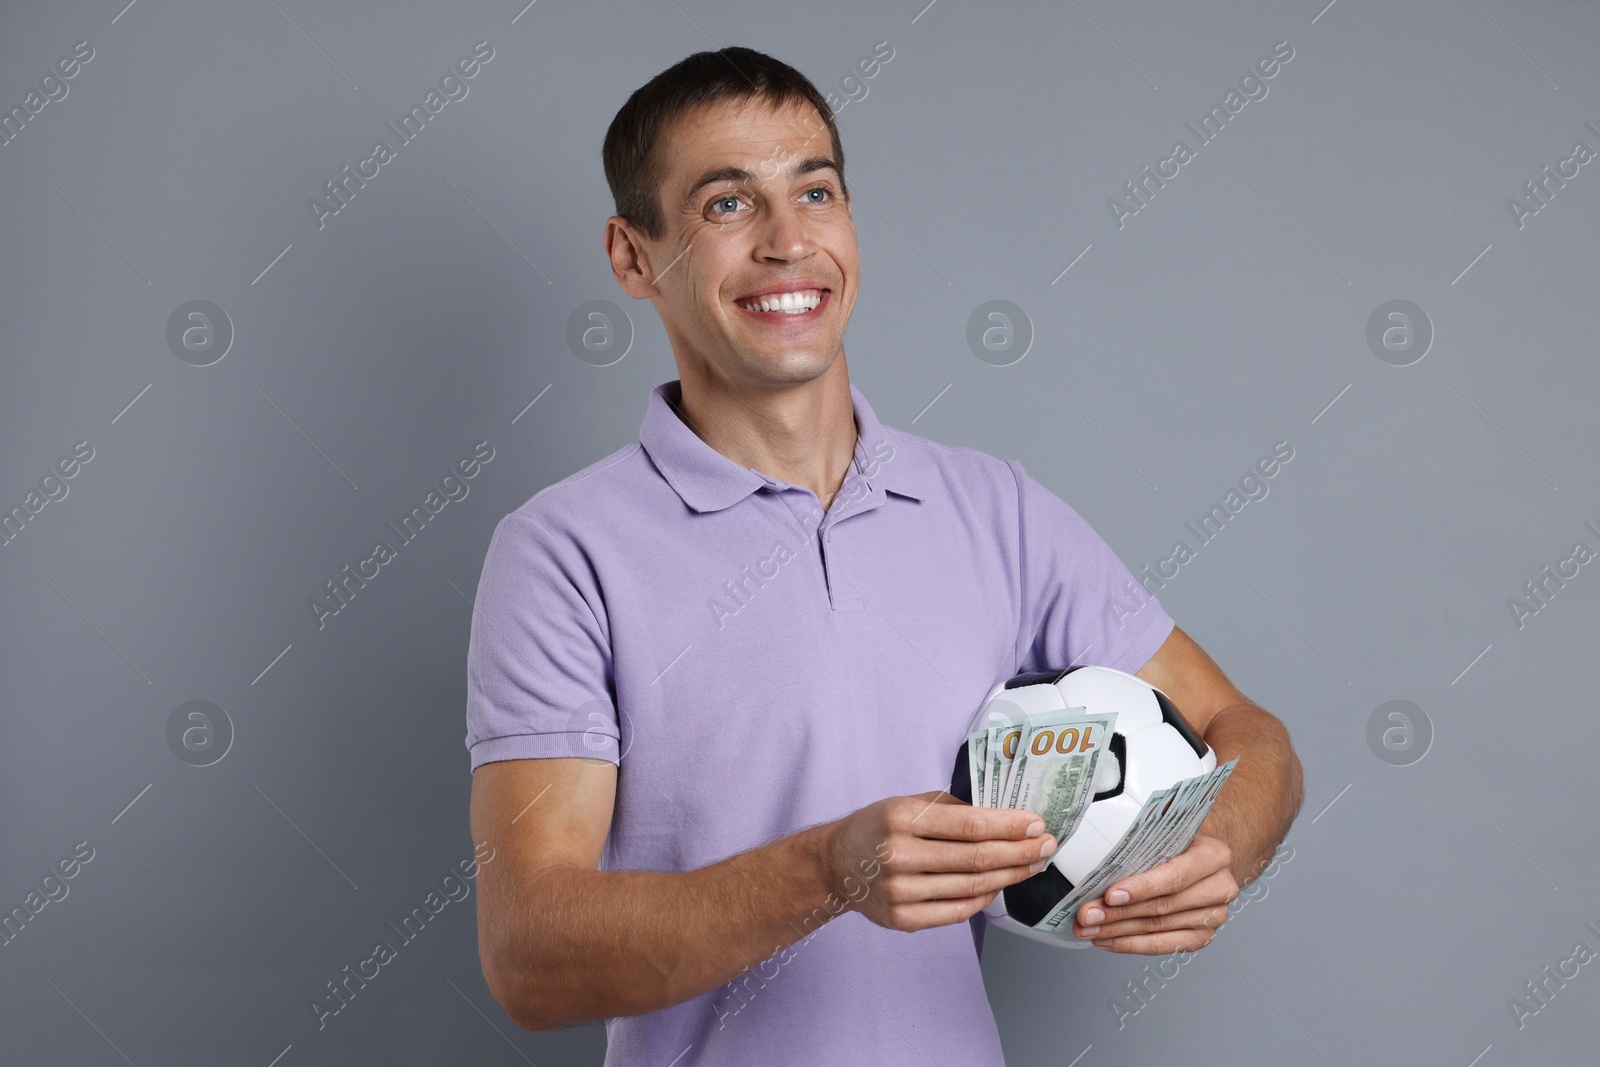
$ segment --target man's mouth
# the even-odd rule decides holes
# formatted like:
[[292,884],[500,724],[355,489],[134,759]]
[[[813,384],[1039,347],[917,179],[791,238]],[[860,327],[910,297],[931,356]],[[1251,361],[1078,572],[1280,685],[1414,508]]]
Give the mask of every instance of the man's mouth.
[[815,311],[822,305],[829,290],[822,288],[804,288],[787,291],[775,292],[742,298],[735,301],[735,305],[748,312],[789,316],[803,316]]

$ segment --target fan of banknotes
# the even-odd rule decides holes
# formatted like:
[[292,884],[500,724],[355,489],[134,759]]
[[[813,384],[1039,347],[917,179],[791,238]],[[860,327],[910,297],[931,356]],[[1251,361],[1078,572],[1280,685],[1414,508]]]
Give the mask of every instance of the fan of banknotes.
[[[1214,752],[1199,739],[1164,698],[1140,679],[1104,668],[1080,668],[1110,675],[1115,698],[1061,708],[1026,712],[1014,701],[1026,695],[1014,689],[987,703],[979,725],[969,734],[956,763],[951,792],[977,806],[1026,810],[1038,813],[1059,845],[1047,869],[1010,887],[985,910],[996,923],[1039,940],[1084,944],[1071,934],[1072,916],[1082,904],[1101,896],[1115,881],[1146,870],[1186,850],[1237,761],[1217,766]],[[1106,679],[1081,678],[1077,685],[1094,684],[1104,693]],[[1045,683],[1033,688],[1053,690],[1046,699],[1059,703],[1057,686]]]
[[[966,748],[971,790],[970,802],[977,806],[1030,810],[1042,816],[1046,831],[1063,843],[1074,833],[1088,809],[1089,798],[1095,790],[1098,759],[1112,739],[1117,713],[1088,714],[1086,707],[1080,706],[1022,716],[1019,721],[991,710],[991,715],[1000,720],[968,735]],[[1114,788],[1120,771],[1113,755],[1099,771],[1100,790]]]

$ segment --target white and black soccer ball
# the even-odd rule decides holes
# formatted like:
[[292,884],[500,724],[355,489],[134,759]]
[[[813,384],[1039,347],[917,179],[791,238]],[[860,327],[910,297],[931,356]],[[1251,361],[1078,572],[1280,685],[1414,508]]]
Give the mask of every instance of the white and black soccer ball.
[[[1216,768],[1216,755],[1179,712],[1167,695],[1137,676],[1108,667],[1087,665],[1018,675],[995,687],[974,719],[969,733],[993,722],[1016,722],[1024,715],[1081,706],[1088,714],[1116,712],[1113,737],[1096,760],[1093,798],[1077,830],[1058,849],[1043,872],[1007,887],[984,911],[993,925],[1051,944],[1081,947],[1085,944],[1031,929],[1096,868],[1131,826],[1151,794]],[[959,800],[972,802],[967,746],[964,741],[957,756],[950,792]]]

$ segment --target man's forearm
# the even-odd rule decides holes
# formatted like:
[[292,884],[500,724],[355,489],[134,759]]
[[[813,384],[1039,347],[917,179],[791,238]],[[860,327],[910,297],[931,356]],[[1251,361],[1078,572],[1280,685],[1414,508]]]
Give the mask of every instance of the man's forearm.
[[565,866],[547,867],[516,888],[518,929],[491,933],[493,966],[506,988],[515,990],[516,1020],[526,1027],[542,1029],[601,1018],[644,1013],[679,1003],[713,989],[826,923],[848,907],[863,896],[875,871],[860,872],[834,887],[828,853],[832,825],[824,823],[702,868],[684,872],[605,872]]
[[1219,764],[1238,756],[1239,762],[1199,832],[1224,840],[1233,852],[1231,869],[1240,886],[1253,879],[1265,868],[1299,810],[1303,798],[1302,771],[1284,726],[1274,715],[1253,704],[1236,704],[1222,709],[1210,720],[1204,738],[1215,752]]

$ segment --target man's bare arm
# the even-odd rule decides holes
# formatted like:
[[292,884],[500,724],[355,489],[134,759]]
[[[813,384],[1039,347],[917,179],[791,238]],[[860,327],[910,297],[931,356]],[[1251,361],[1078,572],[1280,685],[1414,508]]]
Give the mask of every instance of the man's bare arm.
[[[1232,853],[1231,869],[1241,887],[1261,874],[1272,858],[1302,804],[1301,768],[1283,724],[1274,715],[1248,702],[1226,707],[1219,712],[1204,733],[1205,740],[1217,754],[1219,764],[1237,756],[1239,763],[1199,831],[1227,842]],[[1250,773],[1240,774],[1248,765]]]
[[1231,869],[1240,886],[1257,877],[1268,864],[1297,813],[1304,797],[1301,767],[1283,722],[1239,691],[1210,656],[1182,630],[1175,627],[1161,648],[1137,674],[1167,694],[1215,752],[1219,764],[1238,756],[1239,762],[1199,832],[1226,841],[1232,853]]
[[471,819],[474,840],[494,846],[494,860],[480,867],[478,909],[480,961],[493,996],[518,1024],[533,1030],[657,1010],[712,990],[849,909],[887,927],[910,931],[964,920],[994,899],[1000,889],[1037,871],[1055,846],[1031,812],[972,809],[938,793],[886,799],[835,822],[820,824],[687,873],[596,870],[612,818],[617,768],[603,761],[557,758],[502,761],[482,765],[474,774]]
[[1299,809],[1303,796],[1301,768],[1282,722],[1240,693],[1205,651],[1176,626],[1154,657],[1136,674],[1168,695],[1216,754],[1219,764],[1237,756],[1240,761],[1187,851],[1145,872],[1114,883],[1103,897],[1086,903],[1078,910],[1075,934],[1111,951],[1158,955],[1180,950],[1193,951],[1208,945],[1229,914],[1227,905],[1238,896],[1239,888],[1262,873]]

